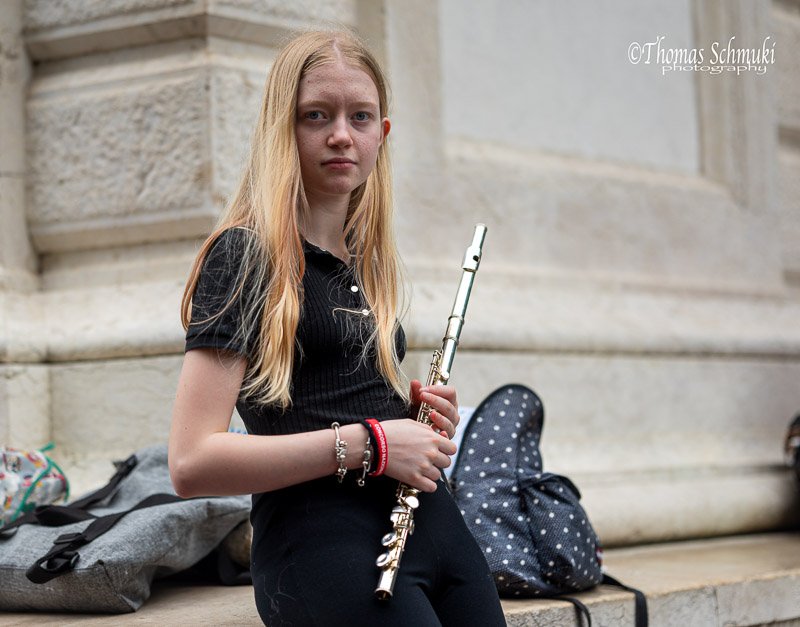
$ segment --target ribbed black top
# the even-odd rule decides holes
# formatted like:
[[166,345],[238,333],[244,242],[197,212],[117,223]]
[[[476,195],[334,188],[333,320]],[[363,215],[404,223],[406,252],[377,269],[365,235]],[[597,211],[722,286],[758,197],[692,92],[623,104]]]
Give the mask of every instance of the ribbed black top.
[[[385,419],[409,417],[409,408],[376,369],[374,349],[370,349],[365,360],[361,358],[364,341],[375,324],[355,280],[355,271],[333,254],[303,241],[306,266],[303,278],[304,298],[297,334],[297,342],[302,350],[296,350],[291,389],[293,404],[285,413],[273,406],[264,407],[240,397],[236,406],[249,433],[264,435],[288,434],[330,428],[331,423],[349,424],[370,417]],[[203,320],[221,310],[233,292],[242,258],[242,251],[248,231],[238,228],[225,231],[214,244],[203,265],[192,303],[192,321],[186,335],[186,351],[198,348],[218,348],[231,350],[247,357],[252,347],[250,341],[245,348],[234,339],[241,320],[243,297],[218,318],[205,324]],[[402,362],[406,348],[406,337],[399,323],[396,337],[398,356]],[[356,309],[358,314],[336,309],[340,307]]]

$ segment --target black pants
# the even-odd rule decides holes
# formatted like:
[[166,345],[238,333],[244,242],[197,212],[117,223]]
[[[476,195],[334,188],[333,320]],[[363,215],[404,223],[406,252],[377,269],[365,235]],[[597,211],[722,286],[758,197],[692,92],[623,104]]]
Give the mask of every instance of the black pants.
[[445,484],[440,480],[436,493],[420,495],[420,507],[415,514],[415,529],[406,546],[391,600],[379,602],[374,595],[379,573],[374,561],[382,551],[380,538],[392,529],[389,516],[395,501],[396,481],[386,478],[368,478],[366,487],[358,488],[350,474],[341,486],[333,477],[296,486],[267,495],[264,507],[254,507],[254,533],[251,569],[258,612],[267,627],[345,626],[490,627],[506,625],[499,599],[484,556],[468,530]]

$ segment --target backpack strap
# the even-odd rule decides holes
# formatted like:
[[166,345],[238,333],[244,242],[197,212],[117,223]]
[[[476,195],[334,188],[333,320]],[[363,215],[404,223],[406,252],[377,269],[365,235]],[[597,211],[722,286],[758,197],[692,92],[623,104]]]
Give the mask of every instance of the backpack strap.
[[601,584],[610,585],[621,588],[634,594],[635,600],[635,627],[648,627],[648,614],[647,601],[643,592],[635,588],[626,585],[604,572]]
[[115,491],[122,480],[129,475],[132,470],[136,467],[138,460],[135,453],[123,461],[114,461],[113,463],[116,469],[115,473],[106,485],[76,501],[70,504],[71,507],[85,509],[105,499]]
[[76,549],[87,544],[108,531],[122,518],[133,511],[159,505],[188,500],[172,494],[158,493],[147,497],[130,509],[97,518],[81,532],[75,532],[63,534],[54,540],[53,546],[47,554],[37,560],[26,572],[26,576],[31,582],[39,584],[45,583],[67,572],[73,570],[80,556]]
[[14,521],[0,528],[0,538],[7,536],[9,532],[24,524],[37,524],[45,526],[59,526],[97,517],[86,511],[91,506],[102,501],[115,492],[122,480],[129,475],[138,462],[136,455],[132,455],[124,461],[115,461],[116,472],[106,485],[67,505],[41,505],[28,512]]
[[591,613],[588,608],[584,603],[573,597],[563,596],[559,596],[555,599],[567,601],[572,604],[575,608],[577,615],[578,623],[579,627],[583,627],[583,623],[582,619],[585,619],[586,627],[592,627]]

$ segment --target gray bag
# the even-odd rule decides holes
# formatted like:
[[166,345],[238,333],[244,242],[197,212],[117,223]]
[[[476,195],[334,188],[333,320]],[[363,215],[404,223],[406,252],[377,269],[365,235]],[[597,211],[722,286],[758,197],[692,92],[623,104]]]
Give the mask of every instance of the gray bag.
[[152,579],[179,572],[191,567],[217,547],[226,536],[249,516],[251,499],[247,496],[184,498],[176,497],[169,477],[166,445],[155,445],[141,450],[123,462],[115,462],[117,472],[108,484],[66,506],[44,506],[0,529],[0,609],[122,613],[135,611],[149,598]]

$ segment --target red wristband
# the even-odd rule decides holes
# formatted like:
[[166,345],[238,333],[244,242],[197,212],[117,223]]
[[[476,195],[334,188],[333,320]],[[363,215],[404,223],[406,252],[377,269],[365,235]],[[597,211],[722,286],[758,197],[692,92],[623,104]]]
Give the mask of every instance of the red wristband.
[[388,446],[385,433],[379,421],[373,418],[369,418],[364,421],[368,424],[375,438],[377,445],[376,457],[377,463],[376,469],[370,473],[370,476],[379,476],[385,473],[388,462]]

